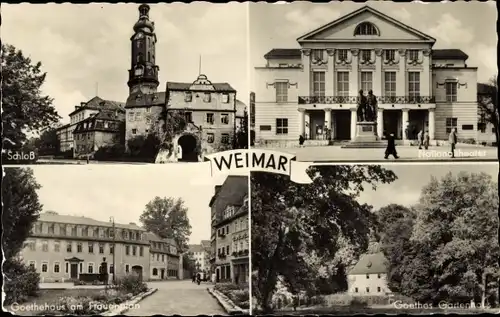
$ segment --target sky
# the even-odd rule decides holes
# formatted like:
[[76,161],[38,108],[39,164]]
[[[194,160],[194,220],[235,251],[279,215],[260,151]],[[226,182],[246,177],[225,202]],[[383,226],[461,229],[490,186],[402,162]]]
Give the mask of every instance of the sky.
[[[104,99],[126,102],[128,94],[127,80],[131,61],[131,45],[130,38],[133,34],[133,26],[139,17],[138,4],[107,4],[103,3],[83,4],[23,4],[2,4],[2,43],[10,44],[21,50],[35,62],[40,61],[47,76],[42,92],[55,99],[54,104],[64,123],[69,122],[68,114],[74,110],[74,106],[91,99],[97,94]],[[228,82],[237,92],[237,98],[247,104],[249,96],[247,73],[248,66],[247,45],[247,5],[233,2],[224,5],[198,2],[187,5],[179,2],[174,4],[152,4],[149,18],[154,21],[158,40],[156,48],[156,59],[160,69],[158,91],[165,91],[167,81],[194,83],[199,73],[199,62],[201,54],[201,71],[213,82]]]
[[467,64],[471,67],[478,67],[478,82],[486,82],[497,73],[497,36],[496,31],[497,11],[495,1],[484,3],[475,1],[469,2],[462,1],[443,3],[424,3],[420,2],[394,3],[387,1],[369,1],[365,3],[357,3],[349,1],[321,4],[302,1],[291,3],[268,4],[263,2],[250,4],[249,14],[251,55],[250,59],[253,66],[265,66],[265,61],[263,56],[273,48],[298,48],[297,38],[344,15],[356,10],[364,5],[368,5],[416,29],[433,37],[437,40],[433,48],[437,49],[454,48],[463,50],[469,57]]
[[499,173],[499,167],[498,163],[480,163],[482,164],[464,162],[464,164],[460,163],[449,164],[445,163],[441,164],[415,163],[408,164],[402,163],[387,165],[383,165],[384,168],[391,170],[397,175],[398,179],[390,184],[379,184],[375,192],[369,186],[365,186],[365,190],[363,191],[358,199],[359,202],[369,204],[373,206],[375,210],[393,203],[409,207],[417,203],[420,197],[422,188],[428,184],[433,176],[439,179],[443,177],[448,173],[456,174],[463,171],[473,173],[478,173],[483,172],[493,177],[493,180],[497,180]]
[[114,165],[96,164],[76,166],[72,165],[51,166],[47,165],[32,166],[36,180],[42,187],[38,192],[40,202],[43,206],[43,211],[54,211],[60,214],[83,216],[106,222],[112,215],[117,223],[127,224],[133,222],[140,225],[139,218],[145,208],[145,205],[157,196],[162,197],[182,198],[188,210],[187,215],[193,230],[189,239],[189,244],[199,244],[201,240],[210,240],[211,228],[211,212],[208,204],[214,193],[215,186],[223,183],[227,176],[210,177],[210,171],[205,164],[181,164],[143,165]]

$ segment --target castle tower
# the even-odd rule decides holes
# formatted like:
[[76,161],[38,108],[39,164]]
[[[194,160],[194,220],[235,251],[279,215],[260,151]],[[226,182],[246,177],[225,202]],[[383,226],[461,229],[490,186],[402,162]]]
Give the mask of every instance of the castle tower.
[[128,85],[130,89],[129,92],[130,94],[139,92],[143,94],[148,94],[156,92],[159,84],[158,75],[159,67],[155,63],[155,47],[157,40],[156,35],[154,32],[154,22],[149,20],[149,15],[150,7],[146,4],[141,4],[139,7],[139,18],[133,28],[134,34],[131,38],[131,43],[132,47],[131,54],[131,68],[129,71],[129,76]]

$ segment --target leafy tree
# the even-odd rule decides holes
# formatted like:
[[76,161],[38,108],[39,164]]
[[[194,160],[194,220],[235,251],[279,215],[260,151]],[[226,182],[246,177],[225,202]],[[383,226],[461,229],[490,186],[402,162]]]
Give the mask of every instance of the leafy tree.
[[245,109],[243,119],[239,128],[236,132],[234,140],[233,148],[236,149],[248,149],[248,137],[249,139],[248,130],[248,113]]
[[38,196],[36,191],[40,188],[33,175],[33,171],[28,168],[7,168],[2,183],[2,196],[3,206],[2,217],[3,229],[2,246],[5,258],[9,259],[17,255],[22,248],[24,242],[29,235],[34,222],[38,219],[42,206],[39,202]]
[[[497,148],[500,135],[499,137],[500,117],[498,106],[498,81],[497,75],[490,80],[488,84],[478,84],[478,104],[480,116],[479,120],[483,123],[491,123],[495,129]],[[498,152],[500,158],[500,148]]]
[[272,311],[270,303],[279,276],[283,276],[283,281],[292,293],[305,291],[312,295],[318,293],[317,284],[318,278],[327,278],[336,275],[338,271],[349,265],[367,248],[371,225],[374,220],[371,211],[371,206],[359,204],[356,200],[366,183],[375,188],[378,183],[389,183],[397,179],[394,173],[378,166],[319,166],[308,169],[314,183],[305,185],[292,182],[286,176],[258,172],[252,173],[252,266],[255,271],[253,275],[252,291],[263,311],[267,313]]
[[57,134],[57,129],[51,128],[42,132],[39,139],[38,138],[37,147],[39,150],[39,155],[57,155],[60,151],[60,143]]
[[184,201],[180,198],[177,199],[156,197],[147,204],[140,218],[140,221],[147,230],[156,234],[162,238],[170,239],[174,240],[180,253],[185,252],[188,248],[188,240],[191,233],[191,226],[187,214],[187,209],[184,205]]
[[30,58],[24,56],[23,52],[8,44],[2,44],[2,108],[3,144],[4,148],[15,149],[19,149],[27,139],[26,132],[38,132],[42,129],[46,128],[55,123],[61,118],[53,106],[51,97],[46,96],[42,96],[41,89],[46,77],[46,73],[42,73],[40,62],[33,64]]
[[[132,138],[128,140],[127,144],[129,151],[130,156],[134,158],[151,162],[153,163],[160,148],[161,141],[158,139],[157,135],[151,133],[145,136],[139,135]],[[114,152],[116,150],[110,150]]]
[[[406,228],[403,245],[389,252],[393,257],[400,256],[401,262],[394,274],[398,276],[402,293],[417,300],[437,303],[441,300],[468,303],[471,299],[484,305],[488,297],[492,301],[497,298],[499,273],[498,264],[499,253],[498,238],[498,185],[489,175],[482,173],[477,174],[463,172],[456,175],[448,174],[440,180],[434,179],[422,190],[419,204],[415,207],[416,216],[411,235],[408,240]],[[401,226],[392,229],[403,231]]]

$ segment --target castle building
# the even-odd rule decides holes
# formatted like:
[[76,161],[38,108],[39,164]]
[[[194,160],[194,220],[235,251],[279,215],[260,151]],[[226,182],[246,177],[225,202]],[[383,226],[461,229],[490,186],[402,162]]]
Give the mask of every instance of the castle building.
[[262,67],[255,67],[255,124],[256,142],[261,145],[270,144],[278,145],[297,144],[299,135],[303,135],[309,143],[326,144],[331,140],[342,141],[354,141],[359,133],[357,122],[357,104],[360,89],[366,95],[371,89],[377,98],[378,108],[376,122],[376,134],[380,139],[391,132],[405,143],[415,138],[420,130],[427,130],[432,143],[447,139],[452,129],[456,128],[460,139],[478,139],[477,68],[466,64],[468,57],[463,51],[456,49],[433,49],[436,39],[368,6],[357,10],[302,36],[297,39],[300,48],[293,49],[274,48],[265,55],[266,65]]
[[132,52],[128,83],[129,89],[129,96],[126,103],[126,119],[125,142],[140,136],[145,137],[163,127],[165,123],[165,116],[168,111],[175,111],[182,115],[186,123],[184,131],[179,131],[173,138],[173,150],[169,155],[168,161],[200,161],[203,155],[219,151],[226,148],[231,148],[236,128],[238,115],[242,112],[237,110],[241,105],[237,106],[236,91],[228,83],[213,83],[204,75],[200,75],[193,83],[167,82],[165,92],[158,92],[158,74],[159,68],[156,64],[155,51],[157,41],[154,22],[150,21],[149,16],[150,7],[143,3],[139,8],[139,19],[134,26],[134,34],[131,38]]
[[[70,123],[57,128],[56,131],[58,138],[61,152],[73,151],[73,155],[89,154],[93,154],[99,146],[109,144],[108,140],[114,136],[119,128],[124,122],[123,118],[125,111],[124,107],[125,103],[116,101],[106,100],[96,96],[85,102],[81,102],[79,106],[75,106],[74,111],[69,114],[70,119]],[[79,132],[76,138],[74,133],[77,128],[81,131],[87,131],[93,136],[85,135],[85,141]],[[87,122],[87,128],[85,128],[85,124],[78,126],[82,122]],[[118,126],[117,129],[108,128],[113,126]],[[90,146],[95,141],[96,147]],[[88,123],[92,121],[90,129]],[[95,129],[96,122],[99,128]],[[117,142],[123,137],[119,136]]]
[[[62,282],[79,280],[81,274],[95,274],[100,273],[100,266],[103,261],[107,263],[109,273],[119,278],[129,274],[136,274],[146,280],[162,278],[177,278],[179,271],[179,257],[173,241],[158,239],[134,223],[126,224],[99,221],[85,217],[62,215],[52,212],[41,213],[39,218],[35,223],[28,238],[25,242],[20,256],[25,263],[35,268],[40,275],[42,282]],[[158,275],[153,274],[156,267]],[[166,273],[161,276],[162,268]],[[157,257],[158,253],[166,257]]]
[[249,276],[249,231],[248,186],[248,177],[242,176],[229,176],[221,186],[216,186],[214,195],[209,205],[212,211],[212,251],[214,255],[214,260],[215,278],[216,282],[230,282],[239,284],[248,282]]
[[347,276],[348,286],[348,293],[351,295],[357,295],[374,296],[378,295],[382,296],[391,293],[388,287],[387,280],[387,276],[388,270],[387,265],[387,261],[383,253],[376,253],[374,254],[366,254],[362,255],[356,265],[349,271]]

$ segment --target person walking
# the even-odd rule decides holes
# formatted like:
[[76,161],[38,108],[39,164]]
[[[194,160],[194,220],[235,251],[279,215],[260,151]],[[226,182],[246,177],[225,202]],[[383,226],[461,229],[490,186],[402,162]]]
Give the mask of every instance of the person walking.
[[449,136],[449,142],[451,149],[451,157],[454,158],[455,158],[455,150],[457,141],[457,137],[456,128],[453,128]]
[[428,150],[429,145],[430,141],[430,136],[428,130],[425,130],[424,136],[423,137],[423,141],[425,150]]
[[420,131],[417,136],[419,149],[420,151],[422,148],[424,135],[423,137],[423,130],[420,130]]
[[299,138],[299,146],[302,147],[303,147],[303,145],[305,141],[305,139],[303,135],[300,135]]
[[200,285],[201,280],[201,276],[200,273],[197,273],[196,276],[196,280],[198,285]]
[[193,274],[192,277],[192,283],[195,283],[196,281],[196,274]]
[[389,155],[391,155],[396,159],[400,158],[399,157],[397,154],[395,143],[395,137],[393,133],[391,133],[387,138],[388,141],[386,149],[384,158],[387,159],[388,159]]

